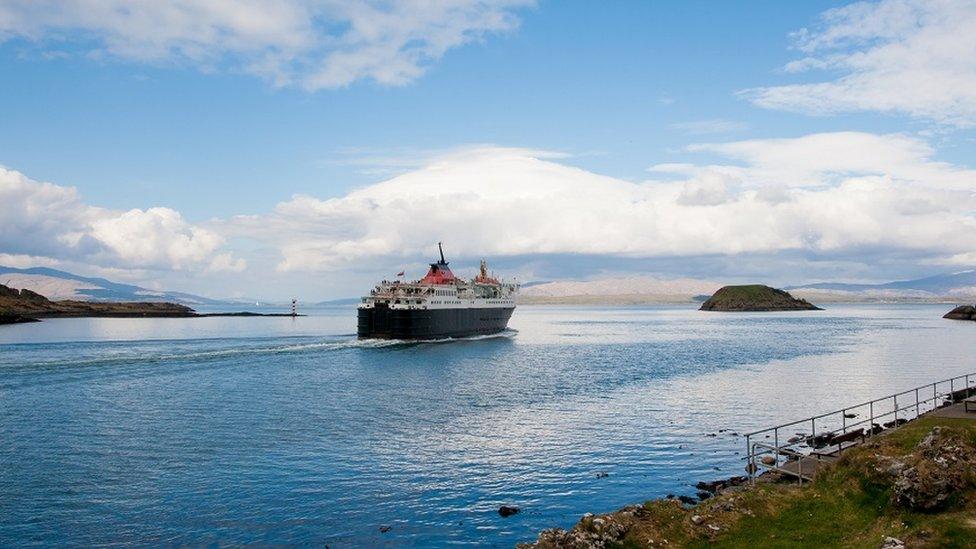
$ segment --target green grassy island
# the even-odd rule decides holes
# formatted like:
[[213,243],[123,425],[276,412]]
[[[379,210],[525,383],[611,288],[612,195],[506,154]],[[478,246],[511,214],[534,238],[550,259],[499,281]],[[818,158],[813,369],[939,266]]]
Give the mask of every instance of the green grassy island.
[[734,312],[767,311],[820,310],[820,308],[802,299],[795,298],[787,292],[767,286],[757,284],[753,285],[725,286],[721,288],[701,305],[700,310],[707,311],[725,311]]

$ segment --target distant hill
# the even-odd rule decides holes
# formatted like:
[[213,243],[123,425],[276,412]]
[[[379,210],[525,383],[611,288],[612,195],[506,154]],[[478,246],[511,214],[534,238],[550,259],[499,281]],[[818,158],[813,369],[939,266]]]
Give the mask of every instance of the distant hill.
[[937,275],[923,278],[876,284],[855,284],[827,282],[788,287],[785,289],[806,295],[824,295],[837,294],[843,296],[884,299],[884,298],[901,299],[963,298],[970,299],[976,298],[976,269]]
[[138,301],[151,302],[173,302],[190,305],[226,305],[227,301],[217,300],[182,292],[156,291],[133,285],[113,282],[103,278],[84,277],[63,271],[44,267],[22,269],[10,267],[0,266],[0,284],[13,288],[30,290],[54,300],[74,300],[104,302]]

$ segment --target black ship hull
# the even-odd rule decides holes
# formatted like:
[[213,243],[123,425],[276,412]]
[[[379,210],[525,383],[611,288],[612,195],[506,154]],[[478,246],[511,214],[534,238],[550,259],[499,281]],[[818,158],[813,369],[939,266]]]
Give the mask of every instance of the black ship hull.
[[410,339],[433,339],[495,334],[504,330],[515,308],[402,309],[391,309],[386,304],[378,303],[372,308],[362,308],[358,310],[358,338]]

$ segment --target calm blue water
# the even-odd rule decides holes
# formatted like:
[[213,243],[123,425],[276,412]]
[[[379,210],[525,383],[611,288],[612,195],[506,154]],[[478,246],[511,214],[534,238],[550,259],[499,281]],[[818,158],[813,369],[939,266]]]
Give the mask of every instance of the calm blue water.
[[[743,441],[733,433],[836,408],[948,376],[976,371],[976,324],[939,319],[949,306],[835,306],[821,313],[704,314],[687,307],[611,308],[518,308],[509,334],[476,340],[419,344],[361,343],[353,337],[354,308],[324,309],[304,318],[68,319],[0,328],[0,543],[49,545],[290,543],[347,546],[442,546],[456,544],[504,546],[532,539],[544,527],[572,525],[584,511],[601,512],[668,493],[693,494],[693,482],[741,473]],[[496,511],[500,504],[520,505],[524,513],[503,520]]]

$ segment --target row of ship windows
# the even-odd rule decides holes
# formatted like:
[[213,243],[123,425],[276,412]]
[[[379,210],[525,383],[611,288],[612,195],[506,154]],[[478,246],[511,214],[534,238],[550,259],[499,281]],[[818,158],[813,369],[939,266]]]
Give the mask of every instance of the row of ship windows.
[[[410,303],[422,304],[423,300],[396,299],[392,302],[395,304],[412,304]],[[433,300],[430,302],[434,304],[455,303],[460,304],[462,300],[453,300],[449,301],[445,300]],[[508,303],[512,303],[512,300],[487,300],[487,303],[491,304]],[[363,302],[367,301],[364,298]]]
[[[460,300],[433,300],[429,303],[434,304],[459,304],[463,302]],[[409,304],[414,303],[419,305],[423,303],[423,300],[402,300],[398,299],[394,301],[394,304]],[[490,304],[509,304],[513,302],[510,300],[488,300],[487,303]]]

